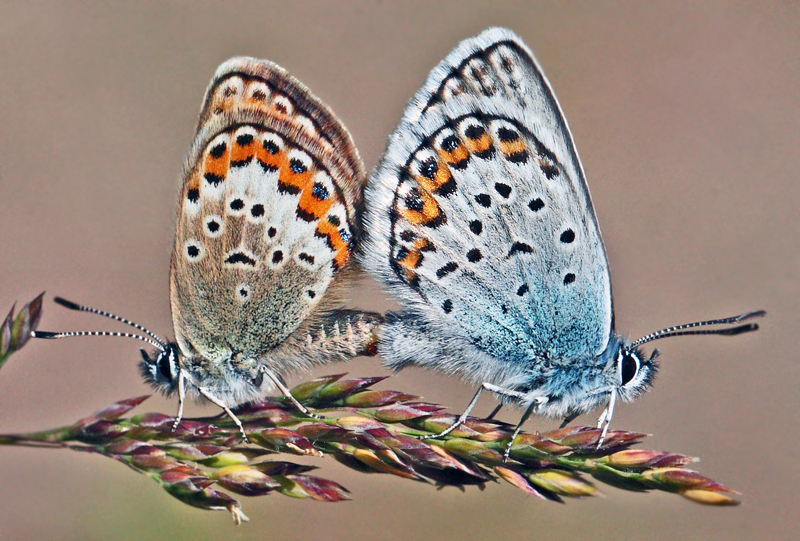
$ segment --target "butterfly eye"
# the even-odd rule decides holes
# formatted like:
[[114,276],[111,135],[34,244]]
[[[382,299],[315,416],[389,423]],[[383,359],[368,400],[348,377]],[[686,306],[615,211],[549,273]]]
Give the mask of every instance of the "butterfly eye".
[[172,362],[171,355],[165,352],[160,355],[157,361],[157,365],[159,373],[167,380],[173,380],[172,367]]
[[627,385],[637,375],[640,366],[638,358],[633,354],[627,352],[622,359],[620,369],[622,386]]

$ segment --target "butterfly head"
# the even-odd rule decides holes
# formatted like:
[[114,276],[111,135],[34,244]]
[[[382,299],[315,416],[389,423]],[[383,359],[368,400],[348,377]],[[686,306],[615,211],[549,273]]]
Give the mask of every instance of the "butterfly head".
[[616,389],[616,393],[619,398],[626,402],[632,401],[649,390],[651,386],[659,367],[657,360],[659,353],[657,349],[648,357],[637,347],[621,342],[618,349],[617,354],[608,370],[607,375],[611,382],[610,386]]
[[168,396],[177,389],[181,369],[179,364],[180,354],[178,347],[176,343],[169,343],[162,349],[157,352],[151,357],[144,348],[140,350],[143,359],[140,364],[140,370],[145,381],[158,390]]

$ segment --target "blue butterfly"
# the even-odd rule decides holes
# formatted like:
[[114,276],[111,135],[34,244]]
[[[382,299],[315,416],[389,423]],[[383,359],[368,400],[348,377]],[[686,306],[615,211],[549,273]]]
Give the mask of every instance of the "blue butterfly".
[[366,240],[361,263],[404,305],[401,313],[391,314],[382,330],[378,349],[388,367],[396,370],[412,364],[435,369],[481,386],[462,416],[442,434],[449,433],[465,420],[485,388],[502,400],[526,409],[511,442],[532,412],[570,420],[603,404],[601,445],[613,415],[615,400],[631,401],[649,389],[658,368],[656,351],[646,358],[638,347],[655,339],[688,334],[737,334],[758,329],[754,323],[716,330],[688,330],[700,326],[738,323],[765,314],[761,311],[723,319],[699,322],[665,329],[629,343],[615,330],[611,286],[607,257],[585,177],[568,125],[552,90],[533,55],[517,35],[506,29],[492,28],[460,44],[433,71],[408,106],[367,186],[366,197]]

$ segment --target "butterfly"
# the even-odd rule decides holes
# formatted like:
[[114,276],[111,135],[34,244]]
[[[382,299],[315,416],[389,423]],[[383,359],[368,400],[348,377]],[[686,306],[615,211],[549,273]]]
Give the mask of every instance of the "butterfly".
[[243,427],[230,408],[258,400],[277,388],[307,415],[311,413],[292,397],[281,374],[368,353],[375,340],[373,330],[382,318],[377,314],[336,309],[341,291],[351,270],[358,232],[358,219],[366,173],[350,134],[329,108],[281,67],[268,61],[242,57],[228,60],[218,68],[206,92],[193,142],[183,169],[176,233],[170,269],[170,297],[176,341],[167,342],[145,328],[121,317],[58,298],[54,300],[67,308],[96,313],[133,326],[144,335],[113,332],[35,332],[37,339],[93,335],[122,336],[140,339],[158,350],[152,357],[142,348],[141,372],[145,380],[167,395],[178,394],[179,404],[175,427],[181,421],[186,395],[205,399],[224,409],[246,437]]
[[605,439],[617,399],[629,402],[649,389],[658,368],[656,351],[647,358],[639,347],[652,340],[687,334],[736,334],[758,329],[754,323],[713,330],[689,330],[699,326],[736,324],[765,314],[760,312],[672,327],[629,342],[615,330],[608,260],[583,170],[568,125],[552,89],[530,50],[515,33],[507,29],[491,28],[457,46],[433,71],[409,104],[369,182],[365,197],[366,242],[361,256],[363,265],[403,304],[402,312],[390,314],[380,333],[378,350],[388,368],[397,370],[413,365],[434,369],[480,386],[462,416],[441,435],[447,434],[464,422],[485,388],[502,401],[522,407],[525,412],[507,448],[506,459],[523,423],[533,413],[566,419],[563,424],[605,403],[597,428],[603,428],[598,445]]

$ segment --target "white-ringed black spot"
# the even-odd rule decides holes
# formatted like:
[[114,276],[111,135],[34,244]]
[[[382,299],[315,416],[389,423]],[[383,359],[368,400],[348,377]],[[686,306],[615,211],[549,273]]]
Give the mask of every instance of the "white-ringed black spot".
[[229,205],[231,209],[235,211],[239,211],[243,209],[244,207],[244,202],[241,198],[236,198],[231,201]]
[[483,258],[482,254],[480,250],[476,248],[472,249],[467,252],[467,258],[469,262],[475,263],[479,262]]
[[252,96],[253,100],[258,101],[264,101],[267,97],[264,91],[259,89],[254,92]]
[[187,254],[191,259],[197,258],[200,254],[200,249],[198,246],[194,245],[190,245],[188,246],[187,247]]
[[455,271],[458,267],[457,263],[451,261],[439,268],[436,272],[437,278],[441,279],[445,276]]
[[504,142],[510,142],[515,141],[520,138],[520,134],[516,131],[505,127],[501,127],[497,133],[499,139]]
[[529,290],[529,286],[526,284],[522,284],[518,289],[516,293],[517,295],[521,297],[526,294]]
[[442,307],[443,311],[447,314],[451,313],[453,308],[453,304],[451,300],[447,298],[443,303]]
[[206,228],[209,235],[214,236],[221,232],[222,226],[222,222],[215,217],[211,217],[206,220]]
[[312,194],[315,199],[322,201],[327,200],[330,196],[329,192],[323,184],[319,183],[315,183],[312,189]]
[[573,230],[571,229],[567,229],[561,233],[560,237],[560,241],[563,243],[572,243],[575,239],[575,234]]
[[491,197],[487,194],[479,194],[474,197],[475,201],[482,206],[488,209],[491,205]]
[[528,204],[529,209],[534,212],[537,212],[542,209],[545,205],[544,201],[540,198],[536,198],[531,200]]
[[187,193],[187,199],[192,203],[196,203],[199,199],[199,189],[195,188],[193,189],[189,189]]
[[270,238],[274,238],[277,233],[277,231],[275,227],[269,227],[267,233]]
[[467,137],[473,140],[477,140],[481,138],[486,132],[485,128],[481,126],[477,125],[471,125],[464,132]]
[[413,211],[420,212],[424,209],[424,202],[420,193],[417,188],[411,188],[405,198],[405,204],[408,209]]
[[265,210],[264,205],[259,203],[252,206],[250,210],[251,216],[255,218],[259,218],[265,214]]
[[237,286],[235,290],[236,291],[237,299],[241,302],[246,302],[251,296],[251,289],[248,284],[242,283]]
[[263,142],[263,148],[269,152],[274,155],[279,153],[280,149],[278,145],[273,141],[269,140],[267,140]]
[[227,148],[226,142],[221,142],[212,148],[209,153],[213,158],[217,159],[223,156]]
[[200,260],[205,254],[205,250],[203,246],[197,241],[193,239],[186,241],[184,248],[187,259],[192,262]]
[[481,234],[483,230],[483,226],[481,221],[479,220],[474,220],[469,223],[469,227],[473,234],[477,235]]
[[434,179],[439,169],[437,161],[433,156],[419,165],[419,174],[422,176],[432,180]]
[[283,259],[283,253],[281,250],[277,250],[273,253],[272,257],[272,261],[275,265],[276,264],[280,263]]
[[512,246],[508,254],[508,258],[518,253],[529,254],[533,252],[533,248],[529,245],[525,243],[519,242],[515,242]]
[[576,279],[576,275],[572,273],[568,273],[564,276],[563,283],[566,285],[573,283]]
[[504,198],[508,199],[510,195],[512,190],[511,186],[504,183],[497,182],[495,185],[495,190]]
[[458,138],[454,135],[450,135],[444,139],[441,143],[441,148],[447,152],[451,152],[455,150],[459,147],[460,142]]
[[307,289],[307,294],[310,299],[314,299],[316,296],[316,292],[313,290],[309,289],[308,291]]
[[405,230],[400,233],[400,238],[405,242],[411,242],[415,240],[416,239],[416,235],[417,234],[412,231],[408,230]]
[[296,174],[306,173],[307,169],[306,165],[301,162],[300,160],[296,159],[290,159],[290,170]]
[[252,134],[242,134],[237,137],[236,141],[239,146],[246,146],[250,145],[253,141],[253,139],[254,139]]

